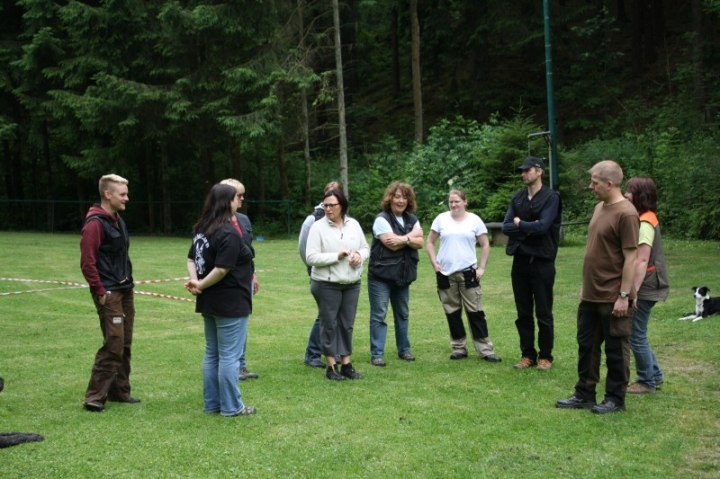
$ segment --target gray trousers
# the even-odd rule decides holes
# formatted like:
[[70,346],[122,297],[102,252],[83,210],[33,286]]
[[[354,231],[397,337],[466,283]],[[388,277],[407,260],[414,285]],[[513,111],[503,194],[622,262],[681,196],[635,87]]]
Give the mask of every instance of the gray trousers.
[[311,280],[311,291],[318,305],[320,321],[320,340],[322,352],[325,356],[350,356],[352,352],[352,338],[358,301],[360,293],[360,282],[348,284],[344,284]]

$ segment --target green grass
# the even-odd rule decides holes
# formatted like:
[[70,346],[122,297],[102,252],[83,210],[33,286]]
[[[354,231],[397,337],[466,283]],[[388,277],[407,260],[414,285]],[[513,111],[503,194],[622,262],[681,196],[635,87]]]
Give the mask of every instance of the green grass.
[[[577,306],[584,237],[568,236],[557,260],[555,365],[550,372],[516,371],[512,367],[519,355],[509,271],[511,262],[502,248],[493,248],[483,287],[483,299],[500,364],[487,364],[476,358],[451,362],[447,326],[433,285],[434,276],[424,254],[418,280],[411,288],[411,343],[417,361],[409,364],[396,359],[392,326],[388,337],[386,369],[369,366],[368,299],[363,286],[356,324],[354,365],[366,377],[361,381],[337,383],[324,380],[323,371],[302,365],[307,336],[316,311],[294,238],[255,243],[261,290],[256,299],[249,334],[248,365],[261,379],[241,383],[244,401],[259,408],[256,417],[224,419],[202,413],[201,370],[204,342],[201,321],[190,302],[136,295],[137,312],[132,373],[133,395],[143,399],[141,405],[110,404],[103,414],[85,412],[81,403],[101,334],[87,289],[60,289],[64,286],[0,280],[0,292],[53,288],[57,290],[0,296],[0,373],[7,385],[0,397],[0,431],[36,432],[46,441],[0,450],[0,474],[4,477],[241,477],[346,478],[351,477],[496,478],[717,477],[720,472],[720,390],[719,359],[720,317],[694,323],[675,320],[693,307],[689,287],[703,282],[720,293],[720,243],[666,241],[672,291],[668,301],[655,307],[650,325],[651,342],[666,374],[666,382],[655,396],[627,397],[627,412],[603,416],[554,408],[555,401],[571,394],[576,377],[575,311]],[[80,282],[78,235],[0,233],[1,277]],[[184,276],[188,239],[133,237],[131,251],[137,281]],[[139,285],[136,290],[188,297],[180,282]]]

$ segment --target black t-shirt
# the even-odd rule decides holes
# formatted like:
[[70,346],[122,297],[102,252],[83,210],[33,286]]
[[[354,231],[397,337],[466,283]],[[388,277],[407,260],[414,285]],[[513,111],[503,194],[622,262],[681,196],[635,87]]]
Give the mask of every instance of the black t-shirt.
[[209,238],[200,232],[193,237],[191,248],[188,253],[188,258],[195,261],[198,278],[203,279],[214,267],[228,268],[229,272],[221,281],[206,289],[196,297],[196,312],[225,317],[241,317],[250,315],[252,311],[252,253],[230,222],[220,228]]

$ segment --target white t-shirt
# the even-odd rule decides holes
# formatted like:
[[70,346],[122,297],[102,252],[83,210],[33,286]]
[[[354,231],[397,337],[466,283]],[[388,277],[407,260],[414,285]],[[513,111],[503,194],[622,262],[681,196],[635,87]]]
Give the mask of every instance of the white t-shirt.
[[436,232],[439,236],[440,245],[437,260],[441,267],[441,273],[446,276],[470,267],[477,267],[476,245],[478,236],[489,233],[483,221],[476,214],[468,213],[463,221],[457,221],[451,217],[451,212],[447,211],[437,216],[431,226],[431,230]]
[[[393,232],[390,224],[384,217],[378,216],[375,220],[372,228],[373,236],[378,239],[380,235]],[[402,216],[396,216],[395,218],[402,227],[404,227],[404,220]],[[413,230],[421,228],[419,220],[418,220],[413,228]]]

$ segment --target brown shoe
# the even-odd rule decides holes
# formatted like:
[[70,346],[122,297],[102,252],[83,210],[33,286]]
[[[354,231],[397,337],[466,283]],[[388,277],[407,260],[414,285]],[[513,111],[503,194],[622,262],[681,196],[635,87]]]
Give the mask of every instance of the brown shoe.
[[654,394],[657,390],[639,382],[633,382],[627,389],[626,393],[631,394]]
[[540,359],[538,362],[537,369],[539,370],[546,371],[551,369],[552,367],[552,362],[546,359]]
[[536,364],[534,360],[528,357],[522,357],[520,361],[516,364],[515,363],[514,368],[519,369],[526,369]]

